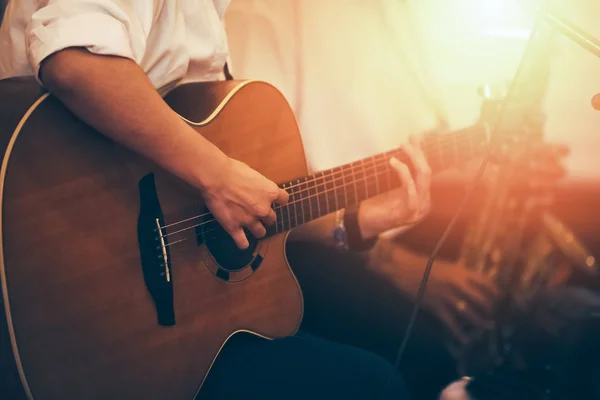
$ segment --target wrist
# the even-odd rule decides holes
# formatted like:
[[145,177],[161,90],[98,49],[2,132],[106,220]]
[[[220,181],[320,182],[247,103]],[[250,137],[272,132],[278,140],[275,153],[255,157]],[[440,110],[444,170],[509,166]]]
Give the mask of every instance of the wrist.
[[372,214],[372,209],[368,200],[361,203],[361,205],[358,210],[358,224],[359,230],[361,237],[365,240],[371,239],[375,237],[381,232],[386,229],[381,230],[372,222],[375,220]]
[[227,176],[232,167],[232,159],[223,153],[220,149],[208,142],[199,145],[204,147],[200,152],[201,163],[193,167],[194,175],[194,179],[198,188],[204,191],[211,192],[219,191],[220,189],[227,180]]
[[377,240],[377,233],[375,233],[365,237],[360,221],[361,211],[363,208],[362,202],[357,205],[346,208],[343,213],[343,223],[346,233],[347,248],[352,251],[365,251],[371,249],[375,244]]

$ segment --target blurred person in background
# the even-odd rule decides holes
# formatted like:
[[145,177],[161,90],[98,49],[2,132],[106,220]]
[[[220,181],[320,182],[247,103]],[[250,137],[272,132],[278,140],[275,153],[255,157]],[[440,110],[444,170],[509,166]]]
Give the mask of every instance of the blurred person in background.
[[[148,158],[197,189],[207,207],[240,248],[249,246],[243,227],[260,239],[266,234],[266,226],[276,223],[272,203],[287,203],[288,193],[246,165],[229,157],[185,123],[160,97],[177,85],[190,82],[223,80],[229,49],[223,21],[229,0],[131,2],[114,0],[50,1],[14,0],[9,3],[0,31],[0,79],[29,76],[58,98],[71,112],[101,133],[118,143]],[[334,343],[301,333],[295,336],[278,340],[265,340],[237,335],[221,351],[200,392],[201,398],[312,398],[317,396],[355,398],[406,399],[407,395],[400,374],[384,358],[355,347]],[[413,138],[402,145],[414,170],[392,157],[388,162],[402,183],[400,188],[361,202],[355,210],[358,246],[373,246],[379,233],[394,228],[417,224],[429,211],[430,168],[424,156],[419,139]],[[320,222],[331,228],[311,230],[309,236],[318,243],[335,243],[333,228],[337,224],[336,215],[322,217]],[[230,375],[238,371],[245,372],[236,376],[236,385],[231,385]]]

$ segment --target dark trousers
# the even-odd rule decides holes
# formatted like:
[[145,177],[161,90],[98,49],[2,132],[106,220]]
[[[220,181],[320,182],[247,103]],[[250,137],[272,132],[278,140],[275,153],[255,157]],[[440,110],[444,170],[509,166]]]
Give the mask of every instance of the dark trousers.
[[297,336],[276,340],[265,340],[246,334],[238,334],[229,340],[218,357],[197,398],[198,400],[211,399],[259,399],[263,400],[278,399],[292,400],[297,399],[365,399],[380,400],[389,399],[404,400],[408,398],[402,379],[393,366],[381,357],[362,349],[325,340],[301,332]]

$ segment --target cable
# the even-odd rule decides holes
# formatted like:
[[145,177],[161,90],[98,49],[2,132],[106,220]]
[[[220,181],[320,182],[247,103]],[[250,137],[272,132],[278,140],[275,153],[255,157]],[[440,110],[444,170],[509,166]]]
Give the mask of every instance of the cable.
[[411,317],[407,326],[403,340],[398,350],[395,364],[396,370],[398,368],[414,326],[418,312],[420,308],[430,273],[434,262],[443,245],[462,212],[463,208],[474,192],[474,190],[481,180],[490,158],[496,141],[499,139],[497,134],[502,120],[506,113],[508,105],[512,103],[523,76],[531,58],[533,55],[538,35],[544,20],[541,11],[532,30],[530,37],[512,82],[498,112],[496,120],[490,133],[489,126],[487,123],[489,141],[488,152],[481,164],[478,173],[458,209],[439,240],[427,263],[421,282]]
[[398,369],[402,356],[405,350],[420,308],[428,280],[433,264],[442,247],[462,212],[464,207],[473,194],[475,189],[481,180],[491,155],[491,143],[487,153],[481,164],[477,174],[459,207],[459,208],[446,228],[442,236],[438,241],[428,261],[422,278],[412,314],[405,332],[403,341],[399,347],[395,363],[396,370]]

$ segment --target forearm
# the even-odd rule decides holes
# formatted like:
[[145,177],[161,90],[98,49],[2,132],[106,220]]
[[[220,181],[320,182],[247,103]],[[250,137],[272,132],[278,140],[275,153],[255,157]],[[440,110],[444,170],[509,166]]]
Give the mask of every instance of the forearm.
[[[118,143],[152,160],[180,178],[199,188],[208,186],[214,178],[212,172],[217,171],[227,158],[223,153],[189,126],[165,103],[139,66],[132,61],[124,58],[94,55],[82,49],[66,49],[47,58],[43,63],[40,70],[40,77],[46,87],[70,109],[77,117]],[[197,166],[202,161],[202,167]]]

